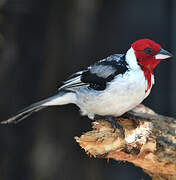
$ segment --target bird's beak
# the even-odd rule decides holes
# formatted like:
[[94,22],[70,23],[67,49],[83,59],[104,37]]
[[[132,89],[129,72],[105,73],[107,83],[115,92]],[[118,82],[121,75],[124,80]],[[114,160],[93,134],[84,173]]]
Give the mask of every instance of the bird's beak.
[[167,51],[161,48],[159,52],[155,55],[155,59],[166,59],[172,57],[173,57],[173,55]]

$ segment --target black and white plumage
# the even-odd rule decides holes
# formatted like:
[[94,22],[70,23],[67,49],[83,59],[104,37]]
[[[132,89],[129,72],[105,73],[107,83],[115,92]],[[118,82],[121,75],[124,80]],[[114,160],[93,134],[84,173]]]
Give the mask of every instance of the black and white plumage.
[[[62,105],[72,103],[76,104],[80,108],[82,115],[87,115],[90,119],[94,119],[95,115],[112,117],[119,116],[132,109],[142,102],[149,94],[152,86],[154,83],[154,77],[152,71],[148,72],[145,68],[152,64],[149,61],[149,64],[143,66],[142,64],[145,59],[140,62],[143,56],[149,57],[149,54],[145,54],[141,57],[136,55],[139,51],[134,49],[140,48],[136,44],[130,48],[125,54],[118,54],[112,55],[104,59],[97,62],[91,66],[84,70],[76,73],[69,77],[58,90],[58,94],[47,99],[43,100],[28,107],[24,109],[16,115],[12,117],[7,120],[2,122],[4,124],[13,122],[17,122],[27,117],[33,113],[42,109],[49,106],[58,105]],[[145,38],[142,42],[142,45],[146,43],[147,49],[150,43]],[[113,123],[112,119],[108,119],[115,129],[117,125]],[[167,53],[167,57],[162,54],[164,59],[170,57],[171,55]],[[158,53],[152,55],[152,59],[156,54],[161,58],[158,49]],[[145,53],[146,50],[145,45],[143,48]],[[157,49],[156,48],[154,43],[153,48]]]
[[119,74],[121,74],[125,73],[128,69],[127,65],[128,65],[125,60],[125,54],[114,54],[116,55],[111,55],[111,56],[97,62],[85,70],[78,72],[69,77],[67,81],[65,81],[63,85],[58,89],[61,90],[73,90],[73,91],[77,90],[77,88],[86,86],[87,87],[90,89],[93,89],[99,91],[105,90],[106,87],[108,82],[111,82],[114,78],[116,76]]
[[[76,73],[69,77],[58,90],[58,94],[54,96],[34,104],[25,109],[20,112],[15,116],[5,122],[14,122],[19,121],[27,117],[31,114],[45,107],[55,105],[61,105],[71,103],[73,103],[80,107],[81,111],[83,115],[88,115],[89,118],[93,119],[96,114],[104,116],[107,115],[117,116],[123,114],[127,107],[126,105],[130,104],[131,108],[136,106],[136,102],[133,106],[131,103],[126,103],[130,100],[128,96],[123,95],[128,94],[131,88],[126,82],[127,82],[130,77],[131,86],[135,86],[136,79],[137,75],[129,76],[132,69],[140,69],[139,65],[127,61],[129,55],[130,56],[134,56],[134,54],[132,55],[132,49],[126,54],[118,54],[112,55],[104,59],[97,62],[91,66],[84,70]],[[125,110],[118,107],[118,104],[123,104],[123,101],[126,101]],[[145,81],[144,76],[141,76],[138,81]],[[137,67],[131,67],[135,65]],[[118,83],[116,86],[116,81]],[[114,108],[110,107],[113,106]],[[124,86],[124,88],[121,87]],[[132,92],[133,95],[133,89]]]

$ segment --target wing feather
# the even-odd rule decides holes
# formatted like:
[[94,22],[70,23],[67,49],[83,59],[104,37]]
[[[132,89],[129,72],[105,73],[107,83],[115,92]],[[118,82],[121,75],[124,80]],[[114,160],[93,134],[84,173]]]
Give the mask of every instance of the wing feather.
[[116,75],[125,73],[127,70],[127,66],[126,61],[124,61],[125,54],[114,54],[104,59],[99,61],[91,66],[89,66],[86,70],[80,71],[70,76],[67,80],[63,82],[63,85],[58,89],[61,90],[69,90],[74,91],[78,89],[79,88],[85,87],[89,87],[95,90],[104,90],[106,87],[107,82],[111,81]]
[[83,86],[88,86],[88,84],[81,81],[81,76],[83,72],[84,71],[79,71],[81,72],[78,72],[70,76],[70,78],[63,82],[63,85],[57,90],[73,90],[79,88]]

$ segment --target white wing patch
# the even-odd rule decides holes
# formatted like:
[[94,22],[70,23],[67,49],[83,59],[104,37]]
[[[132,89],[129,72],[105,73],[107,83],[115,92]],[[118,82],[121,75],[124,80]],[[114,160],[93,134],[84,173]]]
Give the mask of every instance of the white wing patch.
[[104,65],[95,65],[90,68],[90,72],[97,75],[98,76],[104,78],[106,78],[117,71],[116,70],[114,67],[107,65],[108,66]]

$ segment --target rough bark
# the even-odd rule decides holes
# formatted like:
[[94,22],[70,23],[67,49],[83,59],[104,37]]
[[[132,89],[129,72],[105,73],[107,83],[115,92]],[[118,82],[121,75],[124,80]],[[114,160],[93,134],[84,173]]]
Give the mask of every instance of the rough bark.
[[[155,112],[148,108],[142,105],[138,105],[135,109],[116,119],[123,127],[125,131],[125,138],[122,137],[118,130],[114,133],[112,128],[110,124],[103,120],[96,121],[92,123],[93,130],[84,134],[80,137],[75,137],[76,140],[80,145],[86,152],[87,154],[96,158],[110,158],[114,159],[118,161],[127,161],[132,163],[137,166],[141,167],[145,172],[151,176],[153,180],[163,179],[172,180],[176,180],[176,119],[156,114]],[[139,126],[134,122],[140,120]]]

